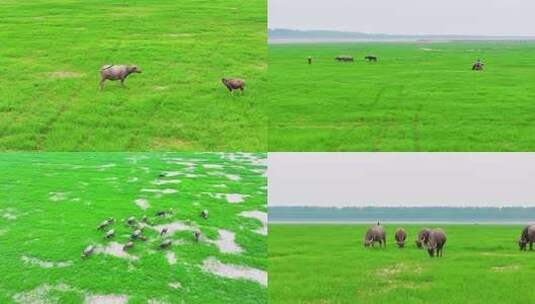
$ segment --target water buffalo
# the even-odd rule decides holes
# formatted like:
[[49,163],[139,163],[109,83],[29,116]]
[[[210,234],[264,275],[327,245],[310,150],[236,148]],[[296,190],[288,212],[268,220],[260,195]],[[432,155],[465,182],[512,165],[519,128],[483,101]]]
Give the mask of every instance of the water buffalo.
[[222,83],[226,86],[228,90],[232,93],[235,91],[233,90],[240,90],[242,96],[244,92],[245,82],[245,81],[241,79],[232,79],[222,78]]
[[95,250],[95,246],[91,245],[89,245],[89,246],[85,248],[81,256],[81,258],[85,258],[91,255],[92,255]]
[[443,254],[443,248],[447,240],[445,232],[441,229],[435,229],[431,231],[429,235],[429,239],[427,245],[427,250],[430,257],[441,257]]
[[207,219],[208,217],[208,210],[204,209],[206,210],[202,210],[200,214],[200,215],[203,219]]
[[116,65],[110,64],[112,65],[106,65],[102,66],[100,71],[101,77],[100,86],[100,90],[103,90],[105,81],[110,80],[114,81],[116,80],[120,80],[122,86],[124,87],[124,82],[129,75],[133,73],[142,73],[142,70],[138,66],[134,65]]
[[477,62],[473,64],[472,69],[472,70],[481,71],[483,70],[484,66],[484,64],[479,60],[477,60]]
[[312,57],[308,56],[310,57],[307,58],[308,64],[312,64]]
[[354,60],[352,56],[348,55],[339,55],[341,56],[336,56],[335,59],[336,61],[343,62],[353,62]]
[[424,245],[427,245],[429,238],[429,237],[431,230],[427,228],[423,228],[418,234],[417,239],[415,242],[418,248],[423,248]]
[[378,222],[377,225],[375,225],[367,230],[364,240],[364,245],[365,247],[374,246],[375,242],[379,242],[380,247],[386,247],[386,236],[384,228]]
[[377,56],[371,55],[369,55],[365,57],[365,61],[366,60],[369,62],[377,62],[378,59]]
[[407,235],[406,231],[402,228],[398,228],[395,233],[395,238],[396,242],[399,247],[399,248],[403,248],[404,246]]
[[526,250],[527,244],[529,243],[530,250],[533,250],[533,244],[535,241],[535,225],[527,225],[522,231],[521,236],[518,243],[519,243],[520,250]]

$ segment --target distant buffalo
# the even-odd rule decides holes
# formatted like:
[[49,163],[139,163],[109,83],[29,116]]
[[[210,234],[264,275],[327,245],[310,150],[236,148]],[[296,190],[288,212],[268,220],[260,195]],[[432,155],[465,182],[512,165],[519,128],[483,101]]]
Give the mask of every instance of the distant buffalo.
[[365,247],[374,246],[375,242],[379,242],[380,247],[386,247],[386,236],[384,228],[378,223],[375,225],[367,230],[364,240],[364,245]]
[[533,244],[535,241],[535,225],[527,225],[522,231],[521,236],[519,240],[519,244],[520,250],[526,250],[527,244],[529,243],[530,250],[533,250]]
[[308,64],[312,64],[312,57],[310,56],[307,58]]
[[240,90],[242,95],[243,95],[245,85],[245,81],[241,79],[230,79],[224,78],[223,77],[222,82],[232,94],[234,90]]
[[399,248],[403,248],[407,237],[407,235],[406,231],[402,228],[398,228],[395,233],[395,238],[396,242],[399,247]]
[[142,70],[138,66],[134,65],[116,65],[110,64],[112,65],[106,65],[102,66],[100,71],[101,77],[100,86],[100,90],[103,90],[105,81],[110,80],[114,81],[116,80],[120,80],[122,86],[124,87],[124,82],[129,75],[133,73],[142,73]]
[[369,62],[377,62],[378,59],[377,56],[371,55],[369,55],[365,57],[365,61],[366,60]]
[[419,232],[417,237],[416,244],[418,248],[422,248],[427,245],[429,238],[429,237],[431,230],[427,228],[424,228]]
[[439,257],[443,256],[443,249],[447,239],[446,236],[445,232],[441,229],[435,229],[431,231],[429,235],[429,239],[427,245],[427,250],[430,257],[435,257],[433,256]]
[[484,65],[479,59],[477,62],[473,64],[472,69],[473,70],[478,71],[482,71],[484,67]]
[[341,55],[336,57],[335,56],[335,60],[341,62],[353,62],[354,60],[354,58],[352,56],[348,55]]

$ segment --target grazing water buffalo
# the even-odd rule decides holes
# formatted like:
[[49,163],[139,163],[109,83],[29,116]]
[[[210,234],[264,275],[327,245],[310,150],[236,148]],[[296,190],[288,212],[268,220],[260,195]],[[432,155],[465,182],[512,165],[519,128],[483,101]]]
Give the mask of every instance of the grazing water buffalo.
[[386,247],[386,236],[384,228],[378,222],[377,225],[375,225],[367,230],[364,240],[364,245],[365,247],[374,246],[375,242],[379,242],[381,248],[382,247]]
[[142,73],[141,69],[135,65],[115,65],[106,65],[102,66],[100,71],[101,77],[100,86],[100,90],[103,90],[104,86],[104,82],[107,80],[120,80],[122,86],[124,87],[124,81],[130,74],[135,73]]
[[92,255],[95,249],[95,246],[91,245],[87,247],[86,247],[83,252],[81,256],[81,258],[85,258],[91,255],[91,253]]
[[483,70],[484,66],[484,64],[479,60],[477,60],[477,62],[473,64],[472,69],[472,70],[481,71]]
[[395,238],[396,242],[399,247],[399,248],[403,248],[407,235],[406,231],[402,228],[398,228],[395,233]]
[[336,56],[335,59],[336,61],[343,62],[353,62],[354,60],[352,56],[348,55],[339,55],[341,56]]
[[427,228],[424,228],[419,232],[417,237],[416,244],[418,248],[423,248],[424,245],[427,245],[429,238],[429,237],[431,230]]
[[377,62],[377,58],[378,60],[377,56],[371,55],[369,55],[365,57],[365,61],[366,60],[369,62]]
[[520,250],[526,250],[527,244],[529,243],[530,250],[533,250],[533,244],[535,241],[535,225],[527,225],[522,231],[521,236],[518,243],[519,243]]
[[435,229],[431,231],[429,235],[429,239],[427,245],[427,250],[430,256],[430,257],[434,257],[436,252],[436,257],[441,257],[443,254],[443,248],[447,240],[445,232],[441,229]]
[[197,230],[195,232],[194,230],[193,236],[194,234],[194,238],[196,242],[200,242],[199,241],[201,237],[201,232]]
[[130,241],[126,243],[123,247],[123,251],[127,251],[129,249],[134,247],[134,242]]
[[232,94],[234,90],[240,90],[242,96],[244,92],[245,82],[245,81],[241,79],[230,79],[222,78],[222,82]]
[[165,249],[170,247],[172,244],[172,240],[166,240],[162,242],[159,246],[161,249]]

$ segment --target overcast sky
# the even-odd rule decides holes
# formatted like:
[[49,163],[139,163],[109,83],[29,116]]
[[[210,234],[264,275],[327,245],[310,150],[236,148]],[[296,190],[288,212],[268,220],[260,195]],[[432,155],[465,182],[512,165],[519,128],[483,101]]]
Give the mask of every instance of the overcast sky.
[[269,0],[269,28],[312,29],[320,29],[380,33],[403,34],[455,34],[535,36],[535,1],[529,0],[444,0],[438,1],[426,0],[276,0]]
[[498,206],[535,206],[535,153],[409,153],[270,153],[268,160],[268,173],[269,189],[268,202],[270,206]]

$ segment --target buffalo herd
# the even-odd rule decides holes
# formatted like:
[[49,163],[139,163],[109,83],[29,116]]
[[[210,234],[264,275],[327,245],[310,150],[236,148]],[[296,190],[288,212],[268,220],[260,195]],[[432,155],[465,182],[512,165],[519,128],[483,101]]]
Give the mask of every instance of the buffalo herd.
[[[335,57],[335,61],[340,62],[353,62],[355,61],[353,56],[351,55],[339,55]],[[480,59],[478,59],[474,64],[473,62],[472,69],[474,71],[483,71],[485,64],[482,63]],[[369,62],[376,62],[378,61],[378,57],[374,55],[368,55],[364,57],[364,61],[365,60]],[[312,57],[308,55],[307,59],[308,65],[312,64]]]
[[[124,82],[129,75],[136,73],[142,73],[142,69],[135,65],[113,64],[108,64],[102,66],[100,70],[100,74],[101,78],[100,83],[100,88],[101,92],[104,88],[104,85],[107,80],[115,81],[119,80],[122,87],[124,87]],[[236,90],[239,90],[243,96],[245,85],[245,81],[241,79],[235,78],[222,78],[222,82],[224,86],[228,89],[231,94]]]
[[[425,248],[427,251],[430,257],[443,257],[444,248],[447,238],[445,231],[440,228],[435,229],[423,228],[418,233],[415,241],[416,247],[420,249]],[[375,243],[379,243],[379,247],[386,248],[386,233],[384,228],[378,221],[378,223],[368,228],[364,237],[364,247],[373,247]],[[533,243],[535,243],[535,224],[525,226],[521,232],[521,233],[518,243],[520,250],[525,251],[529,243],[529,250],[533,250]],[[407,238],[407,234],[406,230],[402,228],[398,228],[395,232],[394,238],[396,243],[399,248],[404,248]]]
[[[443,229],[433,229],[423,228],[418,234],[415,242],[417,247],[421,249],[425,247],[430,257],[442,257],[443,255],[444,248],[447,238]],[[386,246],[386,235],[384,227],[378,222],[377,224],[369,228],[366,233],[364,239],[364,247],[373,247],[376,242],[380,245],[378,246],[385,248]],[[407,234],[406,230],[402,228],[398,228],[395,232],[395,239],[396,243],[399,248],[404,248],[407,238]]]

